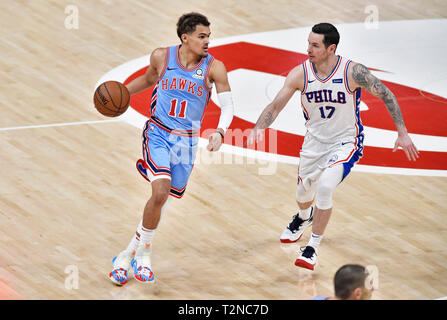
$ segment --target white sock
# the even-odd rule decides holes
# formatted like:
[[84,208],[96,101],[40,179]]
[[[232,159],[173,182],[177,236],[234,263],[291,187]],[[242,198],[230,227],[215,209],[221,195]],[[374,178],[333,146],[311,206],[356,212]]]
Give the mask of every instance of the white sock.
[[141,219],[138,226],[135,234],[132,238],[127,247],[125,250],[130,252],[134,252],[137,248],[140,242],[140,237],[137,235],[140,234],[141,236],[142,221]]
[[317,235],[313,233],[312,232],[311,237],[307,245],[307,246],[311,246],[317,251],[321,241],[323,239],[323,235]]
[[153,237],[155,232],[155,230],[152,230],[145,228],[142,226],[140,236],[140,245],[145,245],[149,244],[149,246],[151,246]]
[[310,215],[312,211],[312,206],[310,206],[306,209],[300,209],[298,210],[299,214],[299,217],[304,220],[306,220],[310,218]]
[[[140,234],[140,238],[138,244],[137,242],[137,247],[140,245],[145,245],[149,244],[149,248],[152,244],[152,240],[156,230],[156,228],[151,230],[151,229],[144,228],[141,220],[139,227],[138,226],[138,231]],[[169,196],[167,200],[161,209],[160,219],[158,224],[159,226],[162,217],[171,199]]]

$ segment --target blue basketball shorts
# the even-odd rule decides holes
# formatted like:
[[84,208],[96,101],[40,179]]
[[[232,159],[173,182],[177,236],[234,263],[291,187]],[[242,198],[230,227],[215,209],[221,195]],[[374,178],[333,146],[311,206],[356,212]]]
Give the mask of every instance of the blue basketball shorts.
[[160,127],[152,121],[148,120],[144,128],[142,136],[142,147],[143,159],[137,160],[137,169],[144,178],[150,182],[163,178],[171,180],[171,186],[170,195],[177,198],[181,198],[184,194],[189,177],[193,168],[198,146],[198,136],[183,136],[174,134]]

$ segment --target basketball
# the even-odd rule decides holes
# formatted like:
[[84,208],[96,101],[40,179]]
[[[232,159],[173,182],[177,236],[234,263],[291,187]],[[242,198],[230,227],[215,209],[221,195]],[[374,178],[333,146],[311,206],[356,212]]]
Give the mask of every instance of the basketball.
[[121,83],[117,81],[106,81],[99,86],[95,91],[94,96],[94,104],[96,108],[102,115],[110,117],[116,117],[124,113],[127,109],[129,105],[130,101],[130,96],[129,92],[125,86]]

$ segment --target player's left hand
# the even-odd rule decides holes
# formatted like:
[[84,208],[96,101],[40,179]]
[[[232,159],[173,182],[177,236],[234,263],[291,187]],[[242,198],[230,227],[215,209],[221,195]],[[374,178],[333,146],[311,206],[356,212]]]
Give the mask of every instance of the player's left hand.
[[207,150],[212,152],[213,151],[217,151],[219,150],[221,145],[222,145],[223,139],[220,133],[216,132],[213,132],[209,137],[209,143],[207,147]]
[[394,152],[400,147],[402,148],[406,155],[409,161],[416,161],[419,156],[419,152],[411,139],[408,134],[404,134],[400,135],[399,133],[398,138],[397,137],[393,151]]

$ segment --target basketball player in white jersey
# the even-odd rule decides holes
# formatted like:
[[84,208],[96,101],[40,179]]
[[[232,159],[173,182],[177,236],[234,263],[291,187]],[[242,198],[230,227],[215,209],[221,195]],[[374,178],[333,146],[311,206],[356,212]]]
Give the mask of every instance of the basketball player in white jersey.
[[[363,65],[337,55],[336,51],[339,40],[339,34],[336,28],[327,22],[314,25],[308,37],[308,53],[310,58],[290,71],[283,86],[274,99],[263,111],[247,140],[248,146],[263,139],[263,131],[270,126],[295,92],[297,90],[301,91],[301,104],[306,122],[307,132],[300,153],[300,161],[298,171],[298,185],[296,195],[299,210],[280,237],[281,242],[297,242],[306,228],[312,224],[312,234],[307,246],[303,247],[300,255],[295,262],[297,266],[313,270],[317,261],[317,251],[332,212],[332,195],[335,188],[349,173],[352,167],[363,156],[363,127],[360,119],[359,104],[362,89],[382,99],[395,124],[398,133],[393,152],[402,147],[409,161],[415,161],[418,157],[418,152],[407,132],[399,106],[393,93]],[[315,206],[311,205],[316,198]]]

